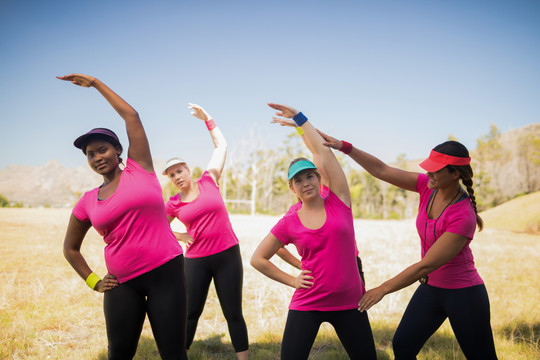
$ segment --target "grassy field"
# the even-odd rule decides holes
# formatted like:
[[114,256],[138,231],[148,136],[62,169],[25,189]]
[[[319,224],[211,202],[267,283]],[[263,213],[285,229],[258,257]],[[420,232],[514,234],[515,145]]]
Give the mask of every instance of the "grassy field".
[[482,215],[486,225],[492,228],[510,230],[517,232],[540,233],[540,191],[534,193],[518,197],[489,210],[485,211]]
[[[90,291],[62,256],[62,243],[70,210],[56,209],[0,209],[0,359],[106,359],[106,338],[101,294]],[[490,296],[493,328],[499,359],[540,359],[540,289],[539,280],[540,236],[536,234],[511,232],[489,227],[478,234],[472,244],[478,268],[486,284]],[[232,215],[231,220],[240,240],[244,264],[244,311],[249,333],[252,359],[278,359],[281,338],[292,290],[270,280],[250,267],[249,258],[255,247],[276,221],[278,217]],[[364,264],[368,289],[378,284],[418,258],[420,251],[413,220],[385,221],[357,220],[355,224],[360,251]],[[236,359],[215,293],[212,289],[198,328],[194,344],[189,354],[190,359]],[[379,359],[392,359],[391,338],[416,284],[387,297],[369,312]],[[447,321],[427,343],[420,355],[419,359],[464,359]],[[323,324],[311,354],[311,359],[347,359],[346,355],[329,324]],[[91,229],[81,249],[91,266],[101,277],[105,274],[102,239]],[[159,359],[150,327],[146,320],[136,359]],[[293,273],[293,269],[276,260],[279,265]],[[507,217],[520,216],[511,212]]]

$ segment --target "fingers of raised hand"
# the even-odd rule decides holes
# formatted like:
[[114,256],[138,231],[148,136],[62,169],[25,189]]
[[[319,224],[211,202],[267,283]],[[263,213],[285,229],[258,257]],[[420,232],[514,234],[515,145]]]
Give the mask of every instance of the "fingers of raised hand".
[[296,126],[293,120],[286,119],[275,117],[271,118],[273,119],[271,123],[279,123],[281,126],[285,126],[294,127]]
[[200,106],[196,104],[190,103],[188,103],[188,108],[194,110],[191,114],[196,117],[202,120],[208,120],[210,117],[208,113]]
[[283,106],[279,104],[273,103],[267,103],[268,106],[276,110],[283,110]]
[[93,83],[95,79],[94,78],[87,75],[81,74],[72,74],[68,75],[62,76],[57,76],[57,78],[61,80],[70,81],[74,84],[85,87],[90,87]]
[[320,137],[322,137],[326,140],[328,141],[329,139],[328,140],[328,135],[327,135],[318,129],[315,130],[322,136]]

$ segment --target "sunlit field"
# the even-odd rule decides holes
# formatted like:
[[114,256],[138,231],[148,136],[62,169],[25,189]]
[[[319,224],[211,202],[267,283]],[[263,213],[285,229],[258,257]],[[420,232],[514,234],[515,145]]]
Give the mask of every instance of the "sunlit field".
[[[107,346],[101,294],[91,291],[66,262],[62,253],[62,242],[71,209],[5,209],[0,210],[0,359],[106,359]],[[539,282],[540,236],[488,228],[476,236],[472,246],[478,268],[486,284],[491,302],[492,323],[499,359],[540,359],[539,339],[540,333],[540,287]],[[244,311],[249,333],[251,359],[278,359],[281,339],[289,301],[293,290],[264,277],[249,265],[250,256],[259,242],[277,221],[279,217],[231,215],[233,226],[239,238],[244,264]],[[368,288],[377,285],[419,258],[420,251],[413,220],[391,221],[355,220],[355,226]],[[195,341],[188,355],[190,359],[236,359],[216,295],[212,288],[197,330]],[[387,297],[369,312],[379,359],[392,359],[391,339],[406,305],[416,286],[412,286]],[[427,343],[419,355],[419,359],[464,359],[447,321]],[[346,354],[330,325],[323,324],[309,358],[316,359],[347,359]],[[105,275],[102,239],[91,229],[83,245],[82,251],[91,267],[101,276]],[[146,321],[135,359],[159,359],[148,321]],[[277,264],[293,274],[298,272],[276,259]]]

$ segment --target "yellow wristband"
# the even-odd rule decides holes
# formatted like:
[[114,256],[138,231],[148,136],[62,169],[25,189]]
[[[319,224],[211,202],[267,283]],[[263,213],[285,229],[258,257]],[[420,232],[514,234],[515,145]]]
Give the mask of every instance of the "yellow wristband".
[[301,127],[296,127],[296,129],[298,133],[300,136],[304,135],[304,132]]
[[93,290],[94,290],[96,285],[101,279],[98,275],[93,272],[87,277],[86,282],[86,284]]

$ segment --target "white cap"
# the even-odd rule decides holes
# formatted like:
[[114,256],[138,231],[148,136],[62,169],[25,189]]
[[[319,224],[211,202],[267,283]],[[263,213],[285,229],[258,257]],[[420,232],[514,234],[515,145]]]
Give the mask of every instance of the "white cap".
[[179,158],[172,158],[167,161],[167,162],[164,170],[162,174],[165,175],[167,175],[167,170],[172,166],[179,164],[185,164],[187,163],[183,160]]

